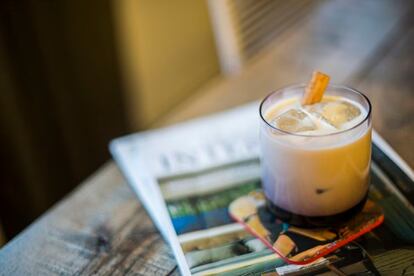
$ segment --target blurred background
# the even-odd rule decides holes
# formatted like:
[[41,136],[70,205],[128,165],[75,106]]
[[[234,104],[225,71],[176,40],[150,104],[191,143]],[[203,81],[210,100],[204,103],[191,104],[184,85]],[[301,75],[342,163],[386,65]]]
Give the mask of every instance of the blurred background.
[[206,1],[180,0],[172,5],[170,1],[124,0],[91,0],[23,1],[5,0],[0,3],[0,157],[0,224],[6,237],[10,239],[109,159],[108,142],[118,136],[150,127],[157,119],[188,96],[209,79],[219,74],[220,69]]
[[[179,121],[183,119],[258,99],[276,87],[306,80],[315,66],[347,82],[364,88],[372,87],[374,81],[361,83],[375,69],[385,76],[393,77],[376,64],[387,57],[399,40],[406,39],[405,46],[412,42],[412,5],[411,1],[373,0],[369,1],[253,0],[166,0],[2,0],[0,4],[0,243],[13,237],[110,159],[107,147],[110,140],[121,135]],[[394,139],[406,140],[413,129],[412,119],[401,127],[407,131]],[[228,89],[225,81],[238,78],[238,89]],[[223,94],[233,97],[231,104],[220,100]],[[412,57],[411,52],[404,46],[404,59]],[[401,69],[408,73],[413,70],[411,63]],[[374,121],[376,128],[384,127],[384,122]],[[413,153],[405,153],[405,157],[413,160]],[[402,83],[401,78],[395,77],[393,81]],[[391,120],[394,113],[393,109],[389,111]],[[412,105],[412,100],[401,104]]]

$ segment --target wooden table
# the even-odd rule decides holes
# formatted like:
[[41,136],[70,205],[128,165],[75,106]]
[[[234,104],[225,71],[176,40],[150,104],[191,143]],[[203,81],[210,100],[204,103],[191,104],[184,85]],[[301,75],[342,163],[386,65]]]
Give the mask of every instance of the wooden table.
[[[366,93],[373,103],[373,123],[378,132],[405,158],[410,165],[414,167],[414,76],[414,55],[411,48],[414,44],[413,9],[410,1],[372,0],[368,1],[328,1],[315,8],[308,16],[281,34],[270,46],[254,59],[239,73],[232,76],[214,79],[156,125],[160,126],[184,120],[196,116],[221,110],[260,98],[273,89],[290,83],[305,81],[315,67],[333,75],[333,82],[349,84]],[[174,275],[179,273],[172,253],[161,237],[114,163],[110,161],[65,198],[0,250],[0,275],[72,275],[84,274],[113,275],[127,274],[150,275]]]

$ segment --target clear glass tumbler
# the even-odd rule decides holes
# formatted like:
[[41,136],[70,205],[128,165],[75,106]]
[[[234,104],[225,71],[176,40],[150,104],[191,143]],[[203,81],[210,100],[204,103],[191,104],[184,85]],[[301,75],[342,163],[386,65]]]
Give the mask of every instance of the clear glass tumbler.
[[324,95],[339,96],[355,102],[363,108],[364,116],[363,120],[351,128],[334,133],[319,135],[303,135],[299,133],[291,133],[278,128],[271,124],[268,115],[269,111],[282,100],[295,97],[300,99],[306,86],[302,84],[283,88],[272,93],[263,100],[260,106],[261,125],[260,136],[262,176],[262,185],[270,209],[281,219],[291,224],[306,227],[317,227],[335,224],[350,217],[362,209],[365,203],[368,191],[371,153],[371,105],[367,97],[357,90],[345,86],[335,85],[329,85]]

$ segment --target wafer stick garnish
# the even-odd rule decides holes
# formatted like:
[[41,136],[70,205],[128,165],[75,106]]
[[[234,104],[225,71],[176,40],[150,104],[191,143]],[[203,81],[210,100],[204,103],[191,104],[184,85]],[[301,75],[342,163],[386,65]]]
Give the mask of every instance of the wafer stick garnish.
[[322,98],[330,79],[331,78],[327,75],[318,71],[314,71],[312,75],[312,78],[305,89],[305,92],[302,99],[302,105],[308,105],[320,102]]

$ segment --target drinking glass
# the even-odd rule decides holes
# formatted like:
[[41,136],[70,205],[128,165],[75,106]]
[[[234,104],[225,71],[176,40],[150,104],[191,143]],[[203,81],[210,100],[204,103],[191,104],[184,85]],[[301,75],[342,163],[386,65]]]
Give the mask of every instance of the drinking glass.
[[369,179],[371,151],[371,105],[367,97],[360,92],[352,88],[339,85],[329,85],[325,91],[325,95],[339,96],[359,104],[365,116],[362,121],[348,129],[329,134],[313,135],[297,133],[293,133],[280,129],[271,123],[272,118],[269,118],[269,111],[276,105],[285,99],[294,97],[300,100],[306,85],[302,84],[282,88],[268,95],[262,102],[260,106],[260,115],[261,119],[260,136],[262,179],[262,185],[269,209],[276,214],[278,218],[291,224],[306,227],[315,227],[331,225],[349,218],[362,209],[367,198]]

